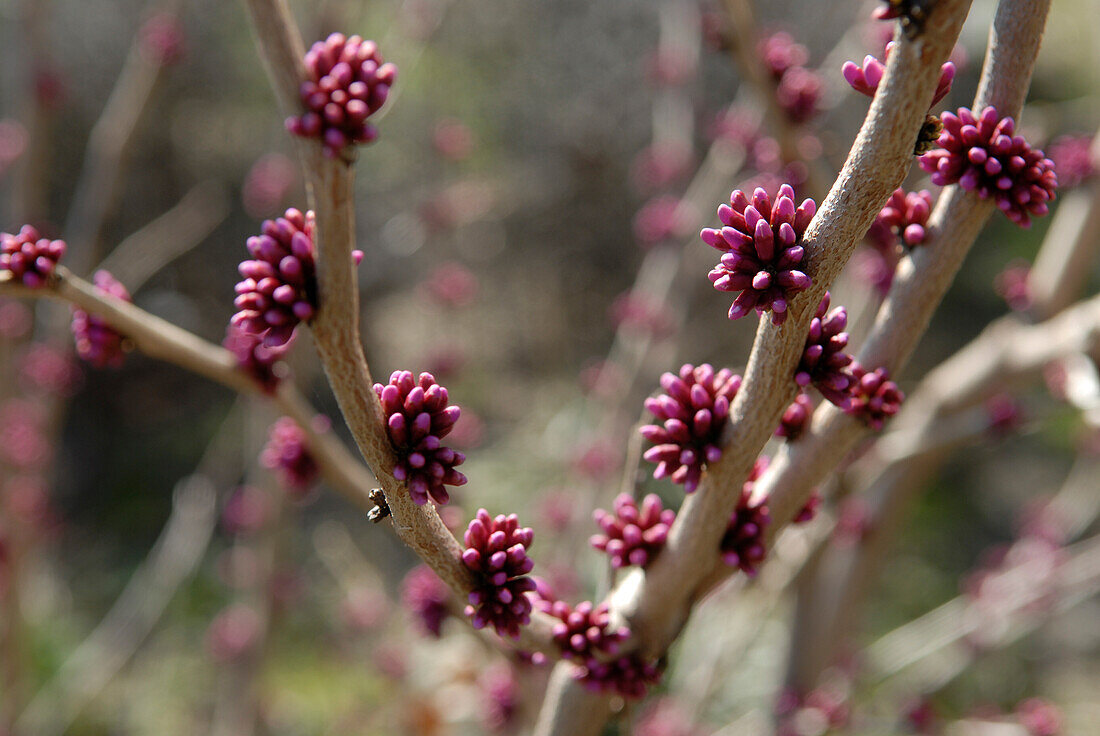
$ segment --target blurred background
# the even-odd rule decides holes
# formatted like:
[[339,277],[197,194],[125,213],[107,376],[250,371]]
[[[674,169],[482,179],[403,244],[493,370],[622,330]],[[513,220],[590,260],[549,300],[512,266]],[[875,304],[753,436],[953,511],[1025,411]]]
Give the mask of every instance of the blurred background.
[[[647,394],[685,361],[742,368],[757,324],[726,319],[729,300],[704,279],[715,258],[696,236],[732,188],[794,182],[799,195],[821,198],[846,155],[868,105],[842,81],[841,63],[881,54],[891,25],[870,21],[871,2],[758,1],[752,39],[781,48],[805,74],[790,83],[783,122],[762,122],[773,107],[730,56],[730,27],[720,4],[649,0],[502,4],[464,0],[292,1],[306,44],[337,30],[375,39],[400,76],[377,121],[379,140],[360,150],[356,186],[364,346],[376,381],[399,369],[432,371],[464,411],[452,443],[467,454],[468,485],[457,491],[443,518],[459,533],[478,507],[518,516],[535,530],[536,569],[567,600],[595,599],[608,588],[606,560],[587,544],[593,508],[611,508]],[[417,561],[384,524],[376,526],[324,485],[290,490],[259,459],[276,416],[268,406],[133,351],[118,370],[96,370],[74,359],[64,304],[0,301],[0,436],[4,445],[0,596],[6,615],[1,733],[57,734],[465,734],[530,730],[547,671],[500,652],[459,621],[443,621],[441,639],[423,629],[433,581],[407,579]],[[0,222],[7,233],[28,222],[70,243],[72,270],[87,277],[106,259],[138,305],[216,344],[224,337],[245,239],[289,206],[305,207],[302,179],[240,4],[202,0],[4,0],[0,5]],[[981,434],[947,457],[922,495],[861,615],[859,647],[956,598],[1021,532],[1021,515],[1058,489],[1083,454],[1100,452],[1079,410],[1039,379],[994,406]],[[1020,636],[969,642],[953,675],[890,688],[886,678],[860,680],[858,648],[846,665],[845,718],[797,732],[903,733],[972,717],[1016,723],[1029,697],[1053,700],[1066,733],[1093,733],[1100,720],[1100,604],[1088,594],[1068,606],[1050,605]],[[766,586],[756,598],[740,596],[741,630],[728,622],[736,591],[722,590],[704,605],[673,654],[657,700],[624,709],[613,733],[705,734],[772,707],[783,680],[793,604]],[[1021,128],[1030,142],[1076,162],[1080,177],[1058,170],[1064,190],[1094,187],[1084,153],[1100,121],[1095,0],[1055,0]],[[1054,216],[1024,231],[997,215],[983,231],[904,375],[904,390],[1010,310],[1026,310],[1026,272]],[[870,325],[890,258],[868,244],[833,290],[833,303],[848,305],[854,342]],[[953,57],[960,71],[942,110],[970,105],[995,4],[976,0]],[[351,447],[305,330],[290,358],[291,377]],[[676,506],[682,489],[647,478],[639,486]],[[930,186],[916,166],[906,187]]]

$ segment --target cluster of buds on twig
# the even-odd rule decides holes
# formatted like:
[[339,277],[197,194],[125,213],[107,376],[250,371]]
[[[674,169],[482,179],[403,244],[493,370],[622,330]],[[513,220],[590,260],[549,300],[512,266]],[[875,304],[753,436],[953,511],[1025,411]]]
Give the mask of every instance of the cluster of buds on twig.
[[305,56],[305,64],[309,79],[301,84],[300,95],[307,112],[286,121],[287,129],[296,135],[321,139],[325,155],[335,158],[344,155],[345,148],[352,144],[369,143],[377,137],[377,131],[366,119],[379,110],[386,100],[396,77],[396,66],[383,62],[376,43],[356,36],[347,37],[335,32],[324,41],[316,42]]
[[61,240],[52,240],[42,237],[36,228],[30,225],[23,225],[18,234],[0,233],[0,271],[7,271],[29,288],[40,288],[46,285],[48,279],[55,272],[57,264],[66,251],[66,243]]

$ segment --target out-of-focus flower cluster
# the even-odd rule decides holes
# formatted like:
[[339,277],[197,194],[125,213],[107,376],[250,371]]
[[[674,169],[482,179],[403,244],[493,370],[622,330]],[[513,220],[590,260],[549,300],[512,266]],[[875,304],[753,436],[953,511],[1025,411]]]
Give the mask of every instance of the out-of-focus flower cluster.
[[[83,310],[74,308],[73,312],[72,327],[77,354],[84,360],[97,368],[110,367],[120,367],[124,358],[124,337],[102,319]],[[94,284],[97,289],[113,297],[127,302],[131,301],[130,295],[126,288],[105,270],[99,270],[94,275]]]

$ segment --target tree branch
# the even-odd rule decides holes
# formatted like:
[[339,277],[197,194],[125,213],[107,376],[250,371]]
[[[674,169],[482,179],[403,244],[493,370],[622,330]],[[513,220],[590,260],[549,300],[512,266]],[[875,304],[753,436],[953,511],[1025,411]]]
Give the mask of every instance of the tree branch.
[[[319,305],[310,325],[325,371],[344,417],[363,456],[379,481],[390,509],[395,531],[463,600],[477,582],[460,560],[462,547],[445,526],[432,504],[415,505],[405,485],[392,476],[396,459],[385,428],[385,419],[360,342],[358,288],[350,265],[355,238],[352,165],[323,156],[319,142],[297,140],[311,206],[316,215],[315,241]],[[304,77],[304,45],[284,0],[246,0],[260,52],[284,114],[291,115],[299,111],[298,88]],[[522,628],[519,646],[529,650],[556,652],[550,641],[551,620],[544,614],[535,614],[529,627]]]
[[0,272],[0,294],[28,298],[52,298],[67,302],[101,318],[126,337],[142,352],[151,357],[177,365],[240,393],[271,400],[278,411],[291,417],[306,432],[308,448],[331,486],[364,512],[375,507],[369,496],[373,480],[370,474],[331,433],[317,433],[311,424],[316,414],[290,381],[283,381],[274,395],[265,394],[253,379],[237,368],[236,360],[228,350],[208,342],[130,303],[106,294],[89,283],[76,277],[63,267],[58,267],[52,285],[44,289],[29,289],[11,281],[10,272]]
[[[613,611],[630,623],[634,644],[646,656],[662,655],[685,622],[693,602],[703,591],[698,588],[710,572],[721,539],[750,468],[798,389],[792,377],[803,346],[808,325],[824,292],[838,274],[892,191],[899,185],[912,164],[912,150],[939,76],[939,68],[954,45],[971,0],[940,0],[923,35],[914,41],[899,37],[885,75],[845,165],[804,236],[808,271],[815,284],[792,300],[786,324],[777,327],[765,318],[760,323],[741,390],[731,408],[731,426],[721,460],[709,469],[699,490],[684,500],[664,550],[647,570],[627,573],[611,595]],[[568,710],[583,691],[574,683],[546,702],[543,709]],[[596,733],[600,726],[595,720],[573,734]],[[538,735],[567,733],[560,730],[535,731]]]

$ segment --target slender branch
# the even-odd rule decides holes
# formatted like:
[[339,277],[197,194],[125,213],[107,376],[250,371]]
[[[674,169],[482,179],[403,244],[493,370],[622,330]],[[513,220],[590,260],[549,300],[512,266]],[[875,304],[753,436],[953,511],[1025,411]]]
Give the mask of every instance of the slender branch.
[[0,273],[0,294],[29,298],[47,297],[65,301],[101,318],[134,343],[137,348],[147,355],[179,366],[223,385],[237,392],[269,399],[279,411],[292,417],[306,431],[308,447],[332,487],[365,512],[375,506],[368,496],[373,483],[370,474],[332,434],[316,432],[311,424],[316,414],[292,384],[284,380],[274,395],[265,394],[256,382],[237,368],[236,360],[231,353],[129,303],[104,293],[89,283],[74,276],[65,267],[58,267],[56,279],[46,289],[29,289],[11,281],[9,272]]
[[145,282],[169,263],[201,243],[229,214],[228,193],[226,187],[216,180],[208,180],[198,184],[185,194],[176,205],[120,242],[102,262],[99,267],[108,271],[123,283],[127,284],[132,292],[137,292]]
[[1060,203],[1028,278],[1028,288],[1032,303],[1029,311],[1036,319],[1043,319],[1057,313],[1071,304],[1076,295],[1081,293],[1090,275],[1090,266],[1095,262],[1100,243],[1100,185],[1094,182],[1066,195]]
[[[345,162],[322,156],[320,143],[297,141],[311,205],[316,214],[315,240],[319,302],[317,313],[310,325],[324,368],[343,415],[363,456],[377,477],[389,506],[395,532],[463,599],[477,582],[460,560],[462,547],[442,522],[432,504],[415,505],[405,485],[392,476],[396,459],[385,428],[385,419],[360,342],[358,287],[349,265],[355,238],[353,199],[353,168]],[[304,46],[284,0],[246,0],[259,48],[284,113],[293,115],[299,108],[297,91],[304,74],[302,62]],[[536,614],[531,625],[522,630],[519,645],[525,649],[555,652],[550,642],[551,620],[544,614]]]
[[[163,70],[160,61],[143,52],[140,34],[133,42],[118,78],[101,114],[91,131],[75,193],[63,230],[70,247],[70,266],[82,273],[99,258],[97,254],[102,229],[113,206],[120,186],[125,157]],[[177,3],[167,2],[169,8]]]
[[736,66],[756,92],[769,122],[769,128],[779,145],[783,162],[788,163],[799,160],[796,126],[790,122],[785,112],[779,105],[776,95],[777,85],[769,76],[757,52],[758,35],[751,2],[747,0],[722,0],[731,35],[730,54]]
[[[969,635],[976,633],[986,625],[986,618],[972,610],[979,604],[964,596],[959,596],[882,637],[865,650],[865,661],[872,678],[876,680],[886,679],[939,653]],[[1055,599],[1050,606],[1056,612],[1062,612],[1100,592],[1100,537],[1093,537],[1067,548],[1069,557],[1059,565],[1056,579],[1052,581]],[[1011,643],[1050,618],[1046,610],[1040,616],[1021,617],[1021,612],[1052,593],[1048,588],[1028,584],[1013,587],[1015,595],[998,609],[998,614],[1014,619],[993,644],[1000,645]],[[907,692],[926,691],[930,685],[942,684],[961,671],[976,656],[973,647],[962,647],[954,656],[948,657],[937,666],[927,667],[917,677],[924,682],[906,683]]]
[[71,654],[51,681],[39,691],[17,721],[13,733],[51,736],[65,732],[81,712],[124,666],[151,631],[181,583],[193,573],[209,544],[217,520],[216,491],[210,481],[199,475],[194,475],[179,483],[173,495],[173,510],[168,522],[147,558],[135,573],[111,609],[96,628]]

